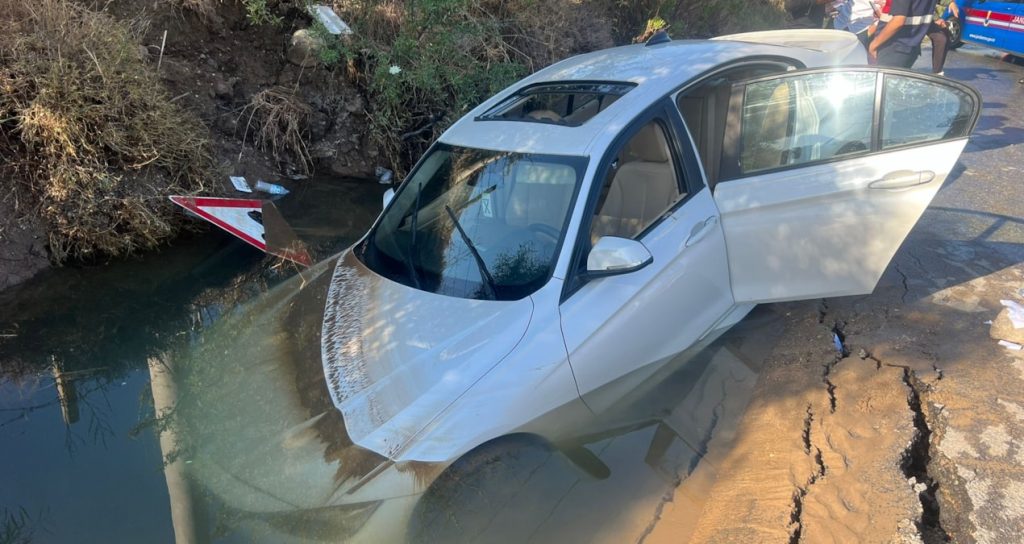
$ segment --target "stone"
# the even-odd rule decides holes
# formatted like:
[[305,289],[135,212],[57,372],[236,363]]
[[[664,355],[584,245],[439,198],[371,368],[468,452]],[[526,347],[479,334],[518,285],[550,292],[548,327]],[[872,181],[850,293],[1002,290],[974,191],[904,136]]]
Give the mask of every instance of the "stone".
[[295,65],[303,67],[313,67],[318,61],[318,54],[324,45],[323,40],[308,29],[300,29],[293,33],[287,52],[287,60]]
[[993,321],[990,330],[990,337],[997,340],[1005,340],[1020,344],[1024,344],[1024,328],[1020,329],[1015,329],[1009,316],[1009,308],[1004,308]]
[[213,82],[213,90],[216,97],[223,98],[231,98],[234,90],[232,82],[226,81],[220,77],[216,77]]

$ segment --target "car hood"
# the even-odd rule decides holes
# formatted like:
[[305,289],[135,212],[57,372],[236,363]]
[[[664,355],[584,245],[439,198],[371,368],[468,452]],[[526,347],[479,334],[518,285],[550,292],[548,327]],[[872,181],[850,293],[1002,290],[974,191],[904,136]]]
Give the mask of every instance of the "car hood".
[[471,300],[429,293],[397,283],[377,275],[362,264],[351,251],[340,257],[331,278],[326,302],[321,340],[321,358],[331,398],[342,414],[350,439],[356,444],[397,461],[404,461],[402,451],[443,411],[513,350],[525,333],[533,313],[533,303],[529,297],[516,301]]

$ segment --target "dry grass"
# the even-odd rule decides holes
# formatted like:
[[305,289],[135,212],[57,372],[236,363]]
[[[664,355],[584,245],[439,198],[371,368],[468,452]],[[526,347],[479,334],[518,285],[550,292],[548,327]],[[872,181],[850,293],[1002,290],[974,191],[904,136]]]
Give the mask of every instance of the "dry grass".
[[159,80],[143,58],[136,37],[140,30],[67,0],[0,0],[0,109],[0,187],[17,195],[23,210],[40,216],[47,226],[53,260],[100,255],[120,255],[158,245],[176,232],[178,217],[167,202],[167,194],[198,191],[212,168],[204,126],[169,101]]
[[270,151],[275,159],[280,160],[289,155],[297,161],[308,175],[312,163],[308,149],[305,143],[305,136],[312,109],[290,89],[279,87],[273,87],[256,93],[241,114],[247,119],[244,139],[251,136],[255,145],[266,151]]

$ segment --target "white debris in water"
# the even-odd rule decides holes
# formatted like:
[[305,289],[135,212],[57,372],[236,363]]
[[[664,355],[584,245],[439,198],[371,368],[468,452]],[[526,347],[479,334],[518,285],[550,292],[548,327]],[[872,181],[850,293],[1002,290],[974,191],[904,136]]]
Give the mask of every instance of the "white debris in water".
[[375,169],[375,174],[378,178],[378,182],[382,184],[388,184],[392,183],[393,179],[393,171],[378,165]]

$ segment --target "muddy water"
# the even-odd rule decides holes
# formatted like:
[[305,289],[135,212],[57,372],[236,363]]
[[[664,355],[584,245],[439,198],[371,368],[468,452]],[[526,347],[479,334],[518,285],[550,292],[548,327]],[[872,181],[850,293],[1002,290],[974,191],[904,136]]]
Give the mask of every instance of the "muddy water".
[[[355,465],[336,414],[331,414],[318,363],[300,340],[317,327],[316,303],[302,297],[317,287],[313,274],[292,277],[287,267],[268,267],[259,253],[224,236],[211,232],[146,258],[91,268],[58,270],[0,296],[0,539],[48,542],[229,542],[390,541],[626,542],[643,540],[677,486],[674,521],[682,541],[699,512],[703,494],[715,477],[713,452],[727,446],[779,324],[770,310],[758,311],[710,347],[670,362],[651,380],[594,421],[582,446],[590,454],[567,456],[549,449],[510,444],[481,467],[459,473],[459,486],[436,487],[422,495],[356,509],[317,508],[310,498],[331,491],[344,466]],[[308,183],[279,204],[299,235],[326,253],[353,241],[370,223],[380,207],[380,186],[322,181]]]

